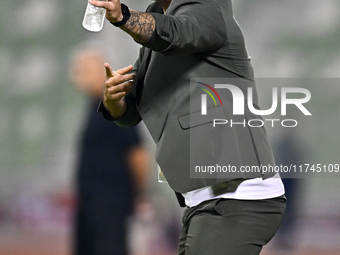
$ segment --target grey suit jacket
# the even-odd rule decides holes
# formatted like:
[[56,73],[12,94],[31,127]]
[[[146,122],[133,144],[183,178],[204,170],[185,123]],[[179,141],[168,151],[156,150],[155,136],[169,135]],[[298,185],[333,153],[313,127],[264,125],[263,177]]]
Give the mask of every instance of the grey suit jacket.
[[[127,105],[127,112],[119,119],[114,121],[119,125],[125,127],[130,127],[143,120],[157,146],[156,159],[168,181],[169,185],[177,192],[181,193],[235,179],[241,178],[268,177],[274,174],[236,172],[231,175],[213,175],[208,178],[191,178],[189,169],[195,164],[230,164],[238,168],[242,166],[256,166],[269,164],[274,165],[272,153],[264,128],[239,127],[220,129],[214,128],[210,119],[193,120],[193,116],[199,116],[200,104],[195,108],[192,107],[193,97],[197,98],[197,89],[190,87],[190,79],[219,78],[226,78],[231,79],[233,84],[245,91],[250,86],[254,88],[253,71],[245,46],[243,35],[233,16],[231,0],[173,0],[165,14],[153,13],[159,6],[152,4],[149,9],[156,21],[156,29],[151,39],[142,46],[138,60],[133,68],[138,76],[130,92],[125,98]],[[226,119],[232,119],[232,103],[231,94],[226,92],[221,95],[224,106],[208,105],[208,115],[222,114]],[[246,109],[243,119],[260,119]],[[105,118],[111,119],[103,108]],[[256,92],[253,105],[257,105]]]

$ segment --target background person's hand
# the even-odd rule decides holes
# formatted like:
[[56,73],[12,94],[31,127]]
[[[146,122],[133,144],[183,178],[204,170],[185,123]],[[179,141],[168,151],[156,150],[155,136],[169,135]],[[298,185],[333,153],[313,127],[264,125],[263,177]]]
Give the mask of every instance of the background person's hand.
[[120,0],[111,0],[101,1],[93,0],[89,0],[89,3],[95,6],[104,8],[105,10],[106,8],[106,19],[111,22],[114,23],[121,21],[123,19],[123,15],[121,9],[121,5]]

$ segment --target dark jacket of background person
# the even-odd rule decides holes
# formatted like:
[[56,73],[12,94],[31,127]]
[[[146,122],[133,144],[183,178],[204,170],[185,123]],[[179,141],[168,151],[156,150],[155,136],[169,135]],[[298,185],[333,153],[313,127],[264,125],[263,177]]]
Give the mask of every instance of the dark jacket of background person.
[[[127,254],[126,247],[126,224],[129,217],[133,211],[135,200],[135,187],[131,170],[128,161],[128,154],[134,147],[139,145],[139,139],[134,128],[130,130],[123,129],[104,120],[96,111],[98,105],[98,101],[94,101],[91,105],[90,113],[88,118],[82,138],[81,149],[77,174],[77,184],[78,204],[76,218],[76,254],[82,255],[85,254]],[[103,133],[108,134],[103,137]]]

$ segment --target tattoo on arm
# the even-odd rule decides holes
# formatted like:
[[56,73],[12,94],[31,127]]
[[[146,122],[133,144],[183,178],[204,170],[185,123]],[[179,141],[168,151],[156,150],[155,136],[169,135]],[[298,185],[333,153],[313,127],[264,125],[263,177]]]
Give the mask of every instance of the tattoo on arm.
[[151,14],[138,12],[130,9],[131,16],[125,25],[120,28],[132,36],[136,41],[141,43],[146,42],[152,37],[153,33],[155,30],[155,20]]

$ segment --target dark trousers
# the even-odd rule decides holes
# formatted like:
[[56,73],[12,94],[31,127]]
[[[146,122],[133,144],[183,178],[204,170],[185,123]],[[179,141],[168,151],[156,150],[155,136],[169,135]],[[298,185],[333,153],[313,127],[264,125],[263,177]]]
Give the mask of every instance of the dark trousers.
[[92,192],[89,194],[82,193],[76,213],[75,244],[74,251],[74,255],[128,255],[126,237],[127,233],[126,228],[128,218],[129,218],[132,207],[132,200],[125,197],[117,191],[115,192],[110,191],[110,192],[98,189],[96,192]]
[[278,229],[282,220],[285,209],[285,197],[261,200],[218,199],[206,201],[194,207],[187,208],[184,213],[178,253],[180,255],[259,255],[263,245],[267,244],[274,235]]

